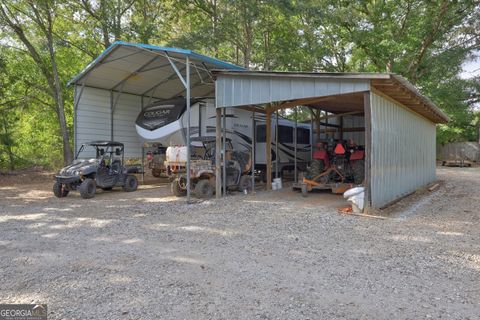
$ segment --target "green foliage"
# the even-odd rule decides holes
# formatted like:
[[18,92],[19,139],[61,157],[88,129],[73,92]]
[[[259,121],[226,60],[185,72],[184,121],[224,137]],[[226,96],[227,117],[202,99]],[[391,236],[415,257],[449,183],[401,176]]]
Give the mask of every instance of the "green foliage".
[[[114,41],[119,40],[183,47],[258,70],[350,72],[393,72],[405,76],[452,118],[448,125],[438,126],[438,143],[463,140],[477,140],[480,126],[480,117],[476,107],[479,103],[480,79],[462,79],[458,76],[462,66],[480,47],[480,8],[475,0],[446,1],[399,0],[395,1],[351,0],[284,0],[272,1],[250,0],[163,0],[77,0],[0,0],[0,102],[0,169],[34,165],[60,166],[65,155],[61,152],[67,135],[62,131],[59,110],[65,113],[67,133],[71,136],[73,124],[73,90],[65,84],[86,65]],[[36,60],[5,17],[15,17],[41,58]],[[54,62],[57,66],[60,85],[61,101],[55,95],[52,79]],[[299,108],[297,114],[298,121],[308,120],[311,112],[306,108]],[[53,43],[49,43],[47,30],[43,29],[51,16]],[[295,113],[282,111],[286,117],[295,118]]]

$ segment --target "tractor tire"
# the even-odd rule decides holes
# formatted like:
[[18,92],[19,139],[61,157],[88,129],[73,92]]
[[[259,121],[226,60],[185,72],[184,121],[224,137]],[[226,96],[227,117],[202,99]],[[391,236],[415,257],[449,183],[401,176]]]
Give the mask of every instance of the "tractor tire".
[[248,194],[249,193],[252,191],[252,177],[247,175],[243,175],[240,179],[238,189],[240,192],[245,193],[245,190]]
[[185,196],[187,192],[186,190],[181,188],[180,185],[179,179],[177,178],[171,182],[171,193],[176,196],[178,197]]
[[127,175],[124,183],[123,190],[126,192],[133,192],[137,190],[138,185],[138,181],[135,175]]
[[63,184],[58,182],[55,182],[53,186],[53,191],[54,195],[58,198],[62,198],[67,196],[69,192],[69,190],[66,190]]
[[214,189],[212,185],[208,179],[203,179],[199,181],[198,181],[196,185],[194,190],[195,194],[196,197],[202,199],[209,199],[213,196],[214,190]]
[[361,160],[356,160],[352,163],[352,167],[354,182],[356,184],[361,184],[364,182],[365,176],[365,160],[363,159],[359,159]]
[[307,174],[308,178],[312,179],[312,178],[321,174],[324,170],[324,164],[323,160],[312,160],[312,161],[309,168],[308,167]]
[[79,190],[80,194],[83,199],[89,199],[94,197],[96,192],[96,185],[94,180],[89,178],[86,178],[81,184],[79,188]]

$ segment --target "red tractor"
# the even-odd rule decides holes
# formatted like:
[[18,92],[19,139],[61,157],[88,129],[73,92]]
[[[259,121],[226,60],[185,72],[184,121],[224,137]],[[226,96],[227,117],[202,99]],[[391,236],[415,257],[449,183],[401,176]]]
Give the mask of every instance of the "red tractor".
[[303,192],[310,191],[313,189],[332,189],[333,192],[343,192],[353,184],[358,185],[363,183],[365,174],[365,152],[363,148],[356,145],[352,139],[347,142],[341,141],[326,148],[324,144],[318,144],[317,149],[313,154],[313,159],[300,186]]

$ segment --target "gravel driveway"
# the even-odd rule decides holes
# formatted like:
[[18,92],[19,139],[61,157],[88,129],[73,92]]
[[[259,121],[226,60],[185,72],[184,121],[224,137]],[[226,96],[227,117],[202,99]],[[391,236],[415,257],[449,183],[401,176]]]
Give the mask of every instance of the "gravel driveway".
[[93,200],[84,200],[75,194],[64,199],[53,198],[48,184],[13,184],[0,186],[0,300],[4,303],[48,303],[49,319],[427,319],[480,319],[480,169],[450,169],[438,170],[438,178],[445,183],[434,192],[405,199],[389,210],[387,220],[339,215],[333,207],[305,205],[304,199],[292,197],[286,200],[240,195],[217,201],[209,201],[188,205],[169,195],[166,186],[132,193],[115,192],[99,194]]

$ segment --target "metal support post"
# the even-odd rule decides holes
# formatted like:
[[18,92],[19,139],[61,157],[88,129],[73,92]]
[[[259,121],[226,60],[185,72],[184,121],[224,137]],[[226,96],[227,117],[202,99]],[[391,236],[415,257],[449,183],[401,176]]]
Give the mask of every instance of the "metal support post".
[[187,203],[190,203],[191,191],[190,166],[191,168],[191,154],[190,131],[190,125],[191,125],[190,121],[191,115],[190,117],[191,107],[191,101],[190,93],[191,95],[190,84],[190,64],[189,57],[187,54],[186,59],[186,79],[185,83],[186,89],[186,96],[187,118],[187,162],[186,174],[187,178]]
[[270,106],[267,106],[266,115],[266,146],[265,150],[266,168],[266,190],[271,190],[272,188],[272,171],[271,150],[271,123],[272,125],[271,117],[272,111],[270,110]]
[[297,136],[298,134],[297,129],[297,125],[298,119],[297,121],[298,116],[297,107],[295,107],[295,118],[294,137],[294,181],[297,182],[297,142]]
[[310,159],[313,160],[314,144],[314,132],[313,134],[314,128],[314,116],[313,111],[310,107],[310,143],[311,147],[310,154]]
[[251,164],[252,170],[251,168],[252,174],[252,194],[256,193],[255,192],[255,139],[256,141],[255,132],[255,111],[253,111],[252,114],[252,135],[251,150],[252,148],[251,160],[252,166]]
[[221,192],[222,187],[221,186],[222,182],[221,177],[221,147],[222,143],[221,138],[221,115],[222,111],[220,108],[216,108],[216,136],[215,159],[215,165],[216,185],[215,189],[216,195],[216,199],[219,199],[221,196],[222,190]]
[[227,133],[226,122],[226,115],[227,109],[225,108],[223,108],[223,143],[222,147],[223,163],[223,171],[222,175],[223,181],[223,195],[226,196],[226,137]]
[[113,91],[110,91],[110,128],[111,134],[110,140],[113,141],[114,139],[114,115],[113,117],[114,109],[114,95]]
[[276,117],[275,134],[275,177],[278,178],[279,176],[279,170],[278,172],[279,166],[279,161],[278,144],[279,126],[279,112],[277,109],[276,113]]

